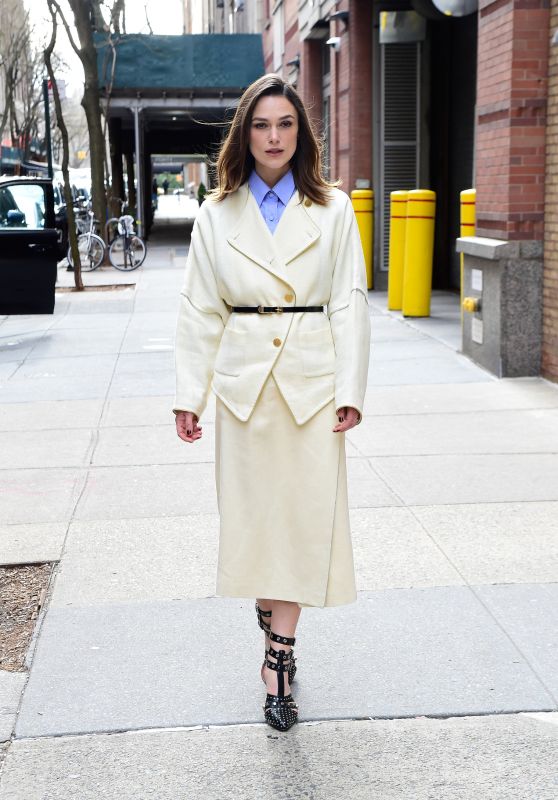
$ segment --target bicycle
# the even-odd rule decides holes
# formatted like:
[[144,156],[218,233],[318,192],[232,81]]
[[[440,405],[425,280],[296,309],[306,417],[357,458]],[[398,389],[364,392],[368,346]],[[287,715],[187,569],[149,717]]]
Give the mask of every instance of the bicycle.
[[[94,233],[95,220],[93,211],[88,209],[85,213],[89,216],[89,225],[87,230],[84,224],[84,212],[81,213],[76,220],[76,227],[79,234],[77,239],[82,271],[92,271],[98,268],[103,262],[105,253],[105,244],[101,237]],[[70,245],[67,254],[67,259],[69,264],[73,269],[74,263]]]
[[111,243],[109,247],[109,260],[113,267],[122,271],[129,271],[137,269],[144,262],[146,255],[146,248],[145,244],[141,238],[135,234],[134,223],[134,218],[130,215],[122,215],[118,221],[118,235]]
[[119,234],[118,226],[121,216],[125,213],[124,210],[126,206],[126,200],[116,197],[113,200],[120,205],[120,216],[114,216],[109,218],[105,224],[105,240],[109,248],[112,242]]

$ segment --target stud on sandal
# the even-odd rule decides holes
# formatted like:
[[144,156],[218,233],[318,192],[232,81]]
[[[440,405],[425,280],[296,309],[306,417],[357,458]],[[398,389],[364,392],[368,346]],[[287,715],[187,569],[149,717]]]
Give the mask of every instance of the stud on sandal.
[[[266,722],[272,727],[280,731],[287,731],[298,721],[298,707],[291,694],[285,695],[285,685],[284,672],[288,673],[293,651],[277,650],[270,646],[266,657],[265,666],[277,673],[278,681],[278,695],[273,695],[267,692],[265,704],[263,708]],[[270,631],[270,637],[272,641],[294,646],[295,638],[281,637]],[[270,656],[277,661],[269,661]]]
[[[258,603],[256,600],[255,607],[259,626],[268,637],[271,631],[271,623],[264,620],[272,617],[272,611],[265,611],[260,608]],[[288,678],[289,676],[289,683],[292,684],[295,678],[297,670],[296,661],[291,649],[291,657],[289,663]],[[266,661],[267,653],[267,648],[264,653],[264,661],[262,665],[261,673],[262,681],[265,681],[263,670]]]

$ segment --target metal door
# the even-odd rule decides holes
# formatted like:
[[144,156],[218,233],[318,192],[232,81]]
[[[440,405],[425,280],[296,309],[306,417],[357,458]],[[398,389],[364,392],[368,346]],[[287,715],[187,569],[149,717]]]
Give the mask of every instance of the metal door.
[[381,149],[380,168],[381,172],[380,217],[381,230],[380,245],[380,270],[388,271],[389,239],[390,196],[392,191],[418,188],[419,174],[420,122],[420,42],[381,44]]
[[0,314],[19,314],[52,313],[54,309],[57,268],[57,232],[54,226],[54,205],[52,184],[47,180],[21,179],[0,180]]

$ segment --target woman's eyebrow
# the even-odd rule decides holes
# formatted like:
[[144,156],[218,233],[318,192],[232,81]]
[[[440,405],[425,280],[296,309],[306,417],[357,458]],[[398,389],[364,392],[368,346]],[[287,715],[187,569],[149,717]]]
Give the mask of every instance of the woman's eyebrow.
[[[251,120],[270,121],[266,118],[258,116],[254,116]],[[290,114],[286,114],[279,118],[281,120],[289,118],[293,118],[294,120],[294,116]]]

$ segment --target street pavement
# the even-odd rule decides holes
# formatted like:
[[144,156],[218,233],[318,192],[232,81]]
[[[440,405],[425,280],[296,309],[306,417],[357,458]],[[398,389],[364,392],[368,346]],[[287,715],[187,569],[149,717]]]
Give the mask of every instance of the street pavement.
[[29,673],[0,673],[0,737],[8,750],[0,778],[0,800],[38,800],[238,798],[421,800],[557,800],[558,780],[558,387],[540,379],[497,380],[459,354],[459,299],[436,291],[431,318],[411,321],[386,310],[386,293],[371,291],[372,352],[364,420],[347,437],[349,492],[359,598],[355,605],[333,609],[304,609],[298,631],[296,696],[301,723],[284,735],[262,724],[263,687],[259,675],[263,643],[250,599],[237,600],[214,597],[218,531],[214,478],[214,403],[203,418],[204,438],[192,447],[177,440],[172,412],[174,327],[187,248],[185,215],[195,214],[195,202],[163,196],[144,267],[127,275],[108,268],[84,276],[90,292],[68,292],[74,277],[61,266],[55,315],[0,318],[0,564],[56,561],[55,574],[28,658]]

